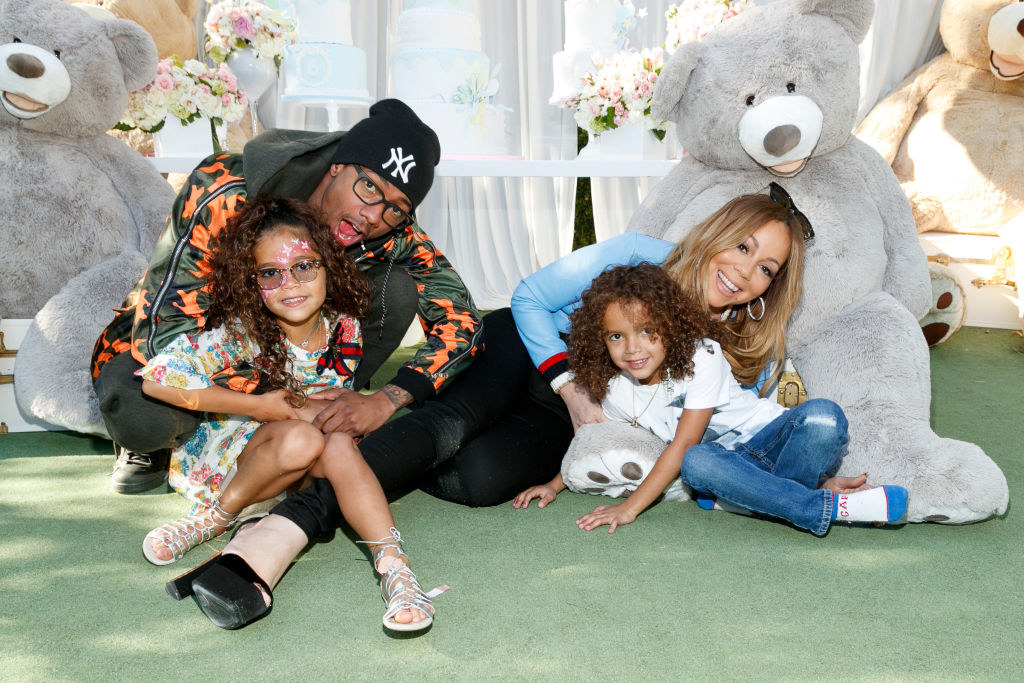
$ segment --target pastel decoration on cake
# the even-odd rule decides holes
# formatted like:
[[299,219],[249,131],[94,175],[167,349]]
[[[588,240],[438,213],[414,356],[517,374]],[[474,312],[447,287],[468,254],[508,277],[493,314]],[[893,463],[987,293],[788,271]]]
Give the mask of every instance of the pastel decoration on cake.
[[367,87],[367,57],[363,50],[353,45],[350,0],[293,0],[289,3],[282,2],[282,8],[293,16],[297,24],[298,40],[285,49],[282,63],[283,79],[282,100],[308,106],[319,106],[328,109],[331,130],[337,129],[337,109],[341,106],[368,105],[372,100]]
[[395,47],[389,58],[390,94],[408,104],[439,136],[443,158],[509,155],[509,109],[495,105],[500,65],[492,66],[488,57],[482,50],[480,22],[474,14],[472,0],[407,0],[404,11],[398,18]]
[[621,49],[619,33],[616,26],[619,13],[623,6],[620,0],[564,0],[565,41],[563,50],[553,55],[552,64],[554,89],[548,102],[557,105],[563,105],[569,99],[579,94],[581,90],[581,79],[587,73],[595,70],[597,61]]

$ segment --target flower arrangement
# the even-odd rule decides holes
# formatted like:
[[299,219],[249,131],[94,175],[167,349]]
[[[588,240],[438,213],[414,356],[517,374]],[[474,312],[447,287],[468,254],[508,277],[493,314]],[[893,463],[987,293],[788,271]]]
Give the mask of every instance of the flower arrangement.
[[205,45],[205,52],[214,62],[223,63],[234,50],[251,47],[256,56],[262,59],[271,60],[279,67],[284,48],[293,42],[296,34],[294,23],[283,13],[254,0],[223,0],[212,5],[206,17],[204,24],[208,39]]
[[578,125],[592,134],[599,134],[631,122],[644,125],[661,141],[664,137],[668,122],[653,118],[651,114],[651,101],[654,87],[664,63],[664,53],[661,48],[645,49],[640,52],[633,51],[621,52],[597,62],[598,71],[586,73],[582,78],[582,90],[580,94],[566,101],[566,107],[577,109],[574,117]]
[[671,4],[665,14],[667,25],[667,35],[664,47],[671,55],[681,44],[703,39],[715,26],[749,8],[753,5],[750,0],[684,0],[679,5]]
[[157,69],[157,74],[153,81],[141,90],[131,93],[127,108],[116,128],[123,130],[139,128],[146,132],[156,132],[163,127],[165,118],[169,115],[177,117],[183,125],[205,116],[214,124],[237,121],[245,112],[249,102],[244,91],[240,90],[236,79],[225,63],[213,68],[197,60],[182,60],[175,56],[159,61]]

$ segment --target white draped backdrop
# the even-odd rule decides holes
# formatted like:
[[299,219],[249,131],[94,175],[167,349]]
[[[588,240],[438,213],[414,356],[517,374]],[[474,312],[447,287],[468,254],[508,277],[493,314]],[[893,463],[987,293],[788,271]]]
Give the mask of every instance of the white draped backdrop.
[[[576,178],[439,178],[417,214],[420,223],[457,268],[481,309],[506,306],[513,289],[523,276],[571,251]],[[576,153],[576,127],[570,112],[547,104],[553,87],[551,59],[563,46],[563,4],[556,0],[475,0],[475,11],[482,25],[483,49],[493,64],[500,64],[500,88],[494,102],[512,110],[514,136],[510,154],[528,159],[572,159]],[[873,27],[861,47],[861,117],[907,75],[943,49],[937,34],[940,0],[877,0]],[[367,53],[370,95],[376,100],[388,95],[387,57],[394,41],[395,22],[403,7],[403,0],[352,0],[354,43]],[[592,179],[595,230],[598,240],[619,234],[656,178]],[[274,89],[260,100],[260,115],[265,125],[326,130],[326,112],[303,109],[280,103]],[[666,0],[634,0],[636,6],[649,12],[630,35],[630,47],[655,47],[664,41]],[[343,111],[343,128],[366,115],[366,108]],[[759,5],[776,0],[754,0]]]

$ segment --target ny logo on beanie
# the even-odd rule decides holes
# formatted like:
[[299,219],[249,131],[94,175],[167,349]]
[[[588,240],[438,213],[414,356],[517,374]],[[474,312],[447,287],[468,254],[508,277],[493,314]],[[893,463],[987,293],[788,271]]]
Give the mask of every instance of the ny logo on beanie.
[[395,167],[390,176],[397,178],[400,174],[402,183],[408,183],[408,173],[416,164],[413,155],[403,156],[402,147],[392,147],[390,151],[391,155],[390,159],[382,164],[381,168],[386,169],[394,163]]

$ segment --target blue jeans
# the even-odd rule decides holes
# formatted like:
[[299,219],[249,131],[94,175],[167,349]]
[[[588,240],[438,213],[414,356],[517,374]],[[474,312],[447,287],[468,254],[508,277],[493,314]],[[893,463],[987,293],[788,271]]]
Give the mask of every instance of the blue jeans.
[[833,503],[833,492],[817,488],[822,477],[835,466],[848,439],[846,418],[839,406],[827,399],[812,399],[785,412],[746,442],[730,450],[715,442],[700,443],[686,451],[681,468],[682,481],[694,489],[750,511],[783,519],[816,535],[824,535],[830,526]]

